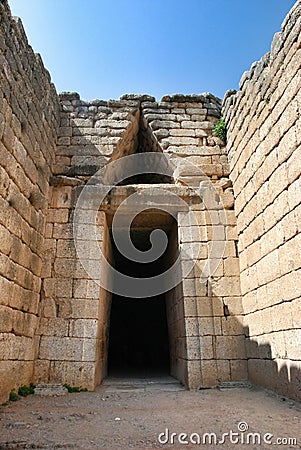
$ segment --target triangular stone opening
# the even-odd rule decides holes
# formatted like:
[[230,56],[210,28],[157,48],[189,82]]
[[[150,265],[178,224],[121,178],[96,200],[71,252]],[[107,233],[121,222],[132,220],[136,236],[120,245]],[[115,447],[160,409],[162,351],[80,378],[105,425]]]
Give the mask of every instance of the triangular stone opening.
[[[162,157],[160,161],[166,160],[164,166],[158,171],[158,167],[154,168],[150,163],[148,172],[137,175],[129,177],[122,181],[119,185],[142,184],[159,184],[174,183],[173,175],[173,170],[168,166],[167,159]],[[135,149],[134,154],[137,154],[153,152],[163,153],[162,149],[148,124],[143,115],[143,113],[140,108],[139,123],[139,127],[137,132]],[[156,169],[153,173],[152,169]],[[160,171],[161,173],[154,173]]]

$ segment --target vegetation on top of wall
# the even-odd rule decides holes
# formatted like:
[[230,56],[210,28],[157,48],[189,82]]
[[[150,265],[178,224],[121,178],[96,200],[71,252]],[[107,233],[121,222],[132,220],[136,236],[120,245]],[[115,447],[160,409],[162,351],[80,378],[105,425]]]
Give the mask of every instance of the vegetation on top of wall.
[[223,117],[221,116],[218,123],[215,127],[214,130],[214,134],[226,143],[227,141],[227,126],[225,121]]

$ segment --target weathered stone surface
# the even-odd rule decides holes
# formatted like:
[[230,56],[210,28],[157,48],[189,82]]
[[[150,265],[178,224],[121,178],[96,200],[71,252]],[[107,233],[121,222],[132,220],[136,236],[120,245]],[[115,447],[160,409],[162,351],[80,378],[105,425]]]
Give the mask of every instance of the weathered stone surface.
[[[296,17],[301,15],[301,2],[297,2],[283,24],[283,31],[275,35],[270,52],[257,62],[241,77],[239,92],[228,92],[224,99],[222,112],[228,126],[228,142],[230,169],[230,177],[233,183],[235,201],[234,206],[237,217],[237,226],[241,285],[243,296],[243,305],[245,312],[244,324],[248,335],[247,350],[249,377],[256,383],[274,388],[286,371],[286,380],[279,381],[278,392],[298,398],[296,394],[296,381],[293,381],[291,366],[301,357],[297,353],[299,335],[292,323],[292,317],[297,317],[299,312],[294,299],[298,296],[300,281],[292,281],[293,286],[286,281],[295,279],[300,266],[300,247],[296,235],[298,231],[294,216],[300,204],[301,196],[295,194],[301,170],[300,161],[300,134],[297,139],[300,121],[293,106],[300,100],[300,76],[297,82],[295,78],[296,70],[300,70],[300,61],[297,49],[292,43],[300,31],[300,21],[296,23]],[[223,264],[227,272],[233,261],[229,260]],[[277,365],[277,358],[281,363],[281,371]],[[231,198],[228,206],[232,207]]]
[[[7,400],[10,390],[22,384],[30,384],[34,362],[34,336],[38,323],[38,307],[41,278],[41,259],[43,248],[44,230],[48,205],[49,177],[53,171],[59,122],[59,100],[49,75],[43,65],[41,58],[37,57],[28,43],[20,20],[14,20],[11,16],[7,2],[2,2],[0,10],[1,32],[0,56],[1,62],[0,87],[0,164],[1,168],[0,197],[1,205],[0,250],[1,258],[0,267],[1,277],[0,290],[1,318],[0,322],[1,346],[0,356],[1,362],[5,362],[6,370],[1,365],[1,378],[3,382],[0,392],[0,402]],[[69,138],[70,130],[65,124],[60,133],[61,138]]]
[[59,396],[66,395],[68,392],[67,388],[62,385],[58,384],[39,384],[35,387],[34,394],[36,395],[48,397],[49,396]]
[[138,100],[142,102],[155,102],[155,97],[149,95],[143,94],[125,94],[120,97],[120,100]]
[[[112,297],[108,286],[101,287],[98,283],[110,279],[110,271],[104,260],[113,263],[115,255],[111,236],[112,218],[122,205],[129,207],[132,194],[142,198],[145,189],[150,187],[143,218],[134,219],[133,236],[160,228],[169,234],[169,244],[164,264],[174,261],[181,249],[179,270],[184,279],[165,295],[169,338],[171,373],[189,388],[212,387],[221,383],[245,380],[248,374],[256,382],[271,386],[297,398],[296,379],[293,363],[300,360],[300,245],[300,119],[297,105],[300,100],[300,51],[297,40],[300,33],[300,5],[299,1],[284,22],[282,33],[275,35],[270,54],[265,56],[242,77],[239,91],[226,93],[222,111],[220,99],[208,93],[197,95],[166,95],[159,101],[148,95],[125,94],[118,100],[82,100],[77,93],[67,92],[57,95],[39,56],[35,55],[29,46],[20,21],[12,18],[6,1],[0,3],[1,38],[0,43],[0,111],[0,369],[3,382],[0,399],[6,400],[11,389],[32,382],[67,383],[92,389],[107,375],[108,338]],[[150,163],[144,175],[124,180],[122,169],[106,171],[108,163],[136,153],[143,153]],[[110,192],[97,208],[86,204],[75,244],[73,221],[79,195],[88,181],[97,172],[88,202],[109,185]],[[227,124],[228,148],[213,132],[222,112]],[[161,159],[164,175],[153,176],[151,152],[171,158]],[[187,203],[196,220],[174,207],[172,195]],[[276,364],[286,368],[289,382],[282,379],[280,388],[275,380]],[[62,393],[61,385],[39,385],[36,392]],[[165,212],[157,212],[168,207],[177,215],[177,223]],[[165,190],[164,195],[155,190],[159,184]],[[96,228],[91,238],[91,223]]]

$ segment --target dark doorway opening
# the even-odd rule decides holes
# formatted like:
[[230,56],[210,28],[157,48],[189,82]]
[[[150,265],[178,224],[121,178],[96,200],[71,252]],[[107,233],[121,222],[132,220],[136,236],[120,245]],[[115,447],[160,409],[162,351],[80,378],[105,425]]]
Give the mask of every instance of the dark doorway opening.
[[[169,338],[166,309],[166,299],[164,294],[147,298],[131,298],[113,294],[111,307],[108,361],[108,376],[144,376],[142,377],[168,375],[170,371]],[[146,263],[133,262],[120,253],[112,242],[113,255],[116,269],[120,272],[134,277],[143,278],[158,275],[166,270],[166,254],[164,254],[154,262]],[[141,251],[150,249],[150,242],[149,235],[152,230],[143,227],[132,230],[132,242]]]
[[145,376],[167,374],[169,373],[169,354],[168,335],[165,302],[164,296],[147,299],[132,299],[115,295],[112,300],[109,348],[109,375],[120,376]]

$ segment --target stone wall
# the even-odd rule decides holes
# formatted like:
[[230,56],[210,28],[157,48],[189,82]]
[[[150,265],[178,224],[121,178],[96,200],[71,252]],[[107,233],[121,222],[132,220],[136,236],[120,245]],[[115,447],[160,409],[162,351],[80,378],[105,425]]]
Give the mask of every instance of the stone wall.
[[[179,156],[196,165],[207,175],[216,179],[229,175],[229,169],[225,147],[221,141],[213,135],[212,131],[220,115],[221,104],[219,99],[208,93],[200,95],[183,96],[185,95],[164,96],[160,102],[156,102],[154,97],[146,95],[124,95],[118,100],[93,100],[89,102],[81,100],[77,93],[61,93],[60,97],[61,105],[61,117],[56,162],[54,174],[71,177],[75,176],[85,181],[99,169],[103,168],[108,162],[133,153],[163,151],[169,154]],[[182,173],[179,169],[174,177],[181,177]]]
[[174,156],[183,158],[183,162],[181,166],[176,162],[177,169],[173,175],[176,183],[184,178],[186,184],[199,186],[199,181],[198,177],[194,180],[193,173],[190,173],[185,162],[193,164],[206,175],[214,180],[229,176],[229,169],[226,152],[226,148],[221,140],[213,135],[213,129],[217,123],[220,115],[221,104],[218,98],[209,93],[205,93],[200,95],[180,95],[166,96],[159,102],[143,102],[142,105],[143,124],[157,140],[161,150],[172,158]]
[[[139,108],[140,102],[136,100],[130,101],[107,101],[97,100],[89,102],[82,101],[77,93],[60,93],[61,109],[59,135],[56,160],[54,171],[55,175],[77,176],[85,181],[98,170],[104,167],[110,160],[134,153],[138,145],[137,136],[139,125]],[[122,140],[122,150],[120,148]]]
[[59,105],[55,88],[51,83],[49,73],[45,69],[39,55],[34,53],[28,43],[21,21],[11,16],[7,2],[3,0],[0,5],[0,143],[0,309],[0,402],[6,400],[10,391],[22,384],[29,384],[32,380],[34,360],[34,335],[38,324],[42,261],[41,256],[44,237],[45,213],[47,209],[49,180],[54,162],[59,111]]
[[[170,292],[167,300],[171,342],[172,371],[187,387],[213,386],[222,381],[239,380],[247,378],[237,253],[235,243],[237,238],[233,196],[225,147],[222,141],[212,134],[220,113],[220,100],[210,94],[189,96],[177,95],[164,97],[159,103],[151,96],[124,95],[119,101],[82,101],[76,93],[65,93],[60,95],[61,107],[61,118],[54,175],[51,179],[51,204],[47,214],[46,239],[42,277],[41,319],[37,334],[35,382],[59,382],[80,385],[92,390],[106,374],[110,297],[104,289],[100,290],[96,280],[91,280],[78,259],[73,239],[73,220],[76,203],[84,185],[98,169],[103,169],[100,178],[104,184],[114,184],[122,173],[118,169],[115,175],[108,171],[108,164],[123,156],[139,153],[158,152],[168,156],[166,170],[171,177],[154,179],[147,174],[143,179],[126,181],[124,186],[118,186],[111,190],[104,205],[100,206],[102,217],[96,224],[98,238],[104,248],[110,245],[107,220],[128,196],[143,189],[141,182],[155,186],[159,181],[161,187],[184,200],[195,213],[196,227],[191,227],[185,214],[178,214],[177,240],[180,246],[201,244],[195,268],[177,289]],[[211,181],[219,200],[209,212],[203,198],[192,192],[195,187],[198,191],[201,182],[205,183]],[[200,276],[209,255],[211,265],[216,264],[217,268],[209,282],[200,284]],[[225,244],[225,250],[219,262],[211,251],[212,242],[216,238],[218,247]],[[99,277],[103,276],[101,259],[91,251],[88,256],[90,267],[101,267]],[[90,248],[84,231],[88,228],[84,224],[80,239],[83,247]],[[184,271],[188,261],[183,256],[182,266]],[[147,172],[153,166],[151,160]],[[205,185],[203,195],[208,191]],[[108,257],[111,251],[105,250]]]
[[[112,217],[121,204],[134,193],[141,194],[146,184],[152,185],[151,203],[156,201],[156,186],[164,187],[163,206],[170,205],[169,193],[185,200],[196,220],[192,223],[187,212],[177,211],[177,226],[168,229],[173,240],[169,250],[172,259],[179,250],[190,247],[197,262],[191,271],[186,270],[191,261],[191,253],[181,252],[180,269],[186,276],[176,288],[169,290],[166,300],[170,340],[171,372],[189,388],[211,387],[227,381],[250,380],[295,398],[300,397],[300,275],[300,0],[284,21],[282,33],[276,35],[270,53],[241,78],[240,91],[227,93],[222,110],[228,126],[228,147],[212,133],[221,113],[221,101],[211,94],[164,96],[160,102],[147,95],[126,95],[117,100],[84,102],[77,93],[63,93],[58,97],[39,56],[34,54],[28,43],[20,20],[12,18],[6,0],[0,2],[0,209],[0,367],[1,385],[0,402],[7,399],[11,389],[32,382],[60,382],[94,389],[106,375],[111,293],[100,286],[102,277],[110,278],[110,271],[101,257],[100,249],[107,260],[113,262],[110,232]],[[97,182],[110,191],[98,210],[90,210],[90,200],[100,193],[93,184],[86,191],[86,201],[81,204],[82,221],[77,231],[77,248],[74,239],[74,217],[78,199],[88,181],[101,168]],[[121,157],[143,153],[149,163],[145,174],[122,180],[124,169],[116,164]],[[160,160],[164,174],[151,175],[152,151],[164,156]],[[165,227],[156,214],[143,219],[152,229]],[[92,224],[96,231],[91,239],[89,232]],[[86,256],[79,258],[78,251]]]
[[300,69],[301,53],[300,44],[301,4],[299,0],[284,21],[281,32],[275,35],[270,52],[251,67],[250,71],[245,73],[240,82],[240,90],[236,93],[228,93],[225,98],[223,112],[228,128],[228,152],[230,167],[230,177],[233,182],[239,239],[239,254],[243,303],[245,318],[244,324],[247,341],[248,371],[250,380],[283,394],[300,399],[301,363],[301,334],[300,265],[301,261],[300,218],[301,208],[300,204],[301,136],[301,88]]
[[[74,240],[72,221],[68,221],[68,216],[72,216],[74,209],[74,204],[71,197],[71,187],[69,186],[56,191],[50,212],[47,217],[46,236],[44,258],[44,268],[42,275],[40,322],[36,332],[36,359],[34,375],[34,382],[67,383],[73,386],[81,386],[93,390],[106,374],[106,360],[108,325],[108,317],[111,297],[109,292],[99,288],[99,279],[91,279],[91,273],[87,273],[78,258]],[[104,212],[99,212],[97,220],[98,230],[97,240],[104,255],[110,261],[110,243],[106,218]],[[77,244],[84,247],[89,252],[89,247],[94,243],[85,235],[89,220],[81,227],[82,233]],[[100,251],[89,254],[89,262],[98,272],[97,268],[101,266]]]

